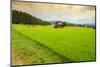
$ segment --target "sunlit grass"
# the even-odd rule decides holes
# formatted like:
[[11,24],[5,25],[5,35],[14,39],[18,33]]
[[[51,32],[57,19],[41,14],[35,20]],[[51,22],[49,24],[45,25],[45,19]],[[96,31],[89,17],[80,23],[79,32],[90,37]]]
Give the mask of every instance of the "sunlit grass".
[[[60,55],[65,56],[66,58],[71,60],[71,62],[80,61],[95,61],[95,29],[84,27],[70,27],[58,28],[54,28],[54,26],[50,25],[46,26],[36,25],[31,26],[27,25],[12,25],[13,29],[28,37],[42,44],[42,45],[47,47],[56,52]],[[21,48],[24,44],[28,43],[27,42],[28,40],[26,37],[27,41],[23,41],[23,39],[21,39],[23,45],[20,45]],[[36,47],[31,47],[33,46],[27,44],[28,45],[24,46],[30,49],[30,48],[32,49]],[[13,41],[14,42],[13,45],[13,47],[16,43]],[[50,52],[52,52],[48,50],[48,54]],[[17,33],[13,33],[13,35],[15,34]],[[15,37],[16,39],[18,38],[16,37]],[[38,44],[37,42],[37,47],[38,45]],[[43,49],[44,51],[46,50],[44,49]],[[53,64],[55,62],[54,60]],[[18,36],[20,37],[19,34]],[[25,50],[27,50],[26,48]],[[48,57],[50,57],[49,55]],[[52,55],[51,57],[53,57]],[[30,41],[29,42],[30,44]],[[27,56],[27,53],[26,54]],[[42,54],[41,55],[42,57]],[[29,58],[30,60],[30,57]]]

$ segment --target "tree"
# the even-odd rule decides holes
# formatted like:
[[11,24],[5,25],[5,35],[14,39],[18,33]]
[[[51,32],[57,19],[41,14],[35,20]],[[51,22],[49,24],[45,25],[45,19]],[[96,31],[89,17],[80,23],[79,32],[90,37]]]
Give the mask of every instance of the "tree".
[[15,10],[13,10],[12,13],[12,23],[17,24],[26,24],[33,25],[31,24],[36,25],[47,25],[51,23],[48,23],[48,22],[36,17],[29,14],[28,13]]

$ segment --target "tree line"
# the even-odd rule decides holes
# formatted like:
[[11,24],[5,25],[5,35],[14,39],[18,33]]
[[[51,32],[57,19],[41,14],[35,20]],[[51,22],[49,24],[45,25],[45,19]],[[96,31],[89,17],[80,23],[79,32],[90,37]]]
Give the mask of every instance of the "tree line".
[[12,23],[17,24],[28,24],[41,25],[49,25],[51,23],[48,23],[48,22],[36,17],[29,14],[25,12],[22,12],[17,10],[13,10],[12,13]]
[[[16,10],[12,10],[12,23],[17,24],[24,24],[37,25],[50,25],[51,23],[47,21],[45,21],[41,19],[31,15],[25,12],[20,11]],[[83,27],[91,27],[95,29],[97,27],[93,26],[85,25],[79,24],[75,24],[63,21],[60,22],[63,22],[64,26],[69,26],[74,27],[72,26]],[[59,22],[57,21],[53,22],[55,23],[55,25]]]

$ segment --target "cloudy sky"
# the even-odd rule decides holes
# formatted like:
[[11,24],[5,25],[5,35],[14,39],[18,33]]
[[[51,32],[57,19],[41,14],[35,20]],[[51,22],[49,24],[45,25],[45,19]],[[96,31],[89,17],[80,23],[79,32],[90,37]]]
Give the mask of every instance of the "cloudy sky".
[[12,9],[15,10],[15,9],[21,11],[26,12],[32,15],[47,21],[58,21],[59,20],[64,21],[68,21],[73,23],[84,24],[94,24],[95,22],[95,6],[85,6],[73,5],[55,4],[40,3],[36,3],[32,2],[34,3],[30,2],[13,2],[12,5]]

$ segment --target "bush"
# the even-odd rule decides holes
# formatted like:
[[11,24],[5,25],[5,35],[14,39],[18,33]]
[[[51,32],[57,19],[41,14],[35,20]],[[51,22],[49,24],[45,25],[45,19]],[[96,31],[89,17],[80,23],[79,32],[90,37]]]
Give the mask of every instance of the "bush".
[[54,26],[54,28],[58,28],[58,26]]

